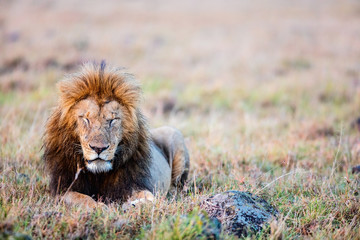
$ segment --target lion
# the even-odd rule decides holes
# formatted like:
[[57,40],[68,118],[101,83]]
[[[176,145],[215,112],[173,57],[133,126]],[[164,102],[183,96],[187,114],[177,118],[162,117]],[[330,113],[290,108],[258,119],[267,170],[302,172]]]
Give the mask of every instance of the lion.
[[177,129],[166,126],[149,130],[146,120],[140,109],[140,102],[142,95],[140,86],[133,76],[118,69],[107,66],[104,61],[100,64],[85,63],[79,72],[66,77],[57,84],[60,94],[58,105],[54,110],[47,121],[43,142],[45,167],[50,176],[50,191],[52,195],[60,195],[66,203],[82,205],[88,208],[94,208],[100,204],[118,201],[122,203],[129,201],[129,199],[153,201],[156,192],[167,193],[172,186],[180,190],[187,178],[190,164],[188,151],[182,135]]

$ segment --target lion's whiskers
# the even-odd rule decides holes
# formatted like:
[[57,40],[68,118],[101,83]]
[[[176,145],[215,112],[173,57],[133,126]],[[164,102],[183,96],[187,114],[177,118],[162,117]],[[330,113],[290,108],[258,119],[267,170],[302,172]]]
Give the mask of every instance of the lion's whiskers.
[[82,154],[83,154],[83,152],[81,144],[77,143],[73,143],[73,146],[74,144],[76,151],[75,149],[75,153]]

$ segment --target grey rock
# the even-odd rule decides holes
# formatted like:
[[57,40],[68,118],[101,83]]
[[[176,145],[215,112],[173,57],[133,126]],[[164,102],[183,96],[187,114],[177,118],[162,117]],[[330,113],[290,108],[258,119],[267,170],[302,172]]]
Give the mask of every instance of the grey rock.
[[215,240],[220,239],[221,231],[221,225],[220,221],[216,218],[208,218],[203,215],[201,215],[201,219],[205,222],[204,226],[200,235],[203,237],[206,236],[206,239],[213,239]]
[[16,178],[17,178],[17,182],[19,183],[23,182],[28,183],[30,182],[30,178],[29,175],[22,173],[17,173]]
[[0,239],[13,240],[31,240],[32,238],[28,235],[20,233],[9,232],[5,231],[6,232],[0,232]]
[[[187,215],[183,215],[180,217],[180,221],[184,228],[193,229],[201,229],[201,231],[196,234],[192,236],[186,236],[188,237],[196,239],[220,240],[221,230],[221,225],[220,221],[216,218],[212,218],[208,216],[201,214],[198,215],[194,212]],[[197,226],[195,225],[199,225],[202,227]]]
[[[197,209],[185,215],[169,217],[167,221],[163,223],[161,230],[160,235],[157,235],[158,239],[200,239],[217,240],[221,239],[221,224],[219,220],[215,218],[211,218]],[[164,232],[170,233],[165,238],[161,233]],[[175,227],[178,230],[173,231]]]
[[352,168],[352,172],[353,174],[358,173],[360,173],[360,165],[356,165],[358,166],[355,166]]
[[201,203],[201,208],[207,212],[210,217],[215,217],[221,222],[222,228],[226,233],[233,234],[239,237],[243,237],[260,232],[263,228],[271,219],[276,218],[278,211],[263,199],[248,192],[232,191],[226,191],[228,192],[220,193],[208,198]]

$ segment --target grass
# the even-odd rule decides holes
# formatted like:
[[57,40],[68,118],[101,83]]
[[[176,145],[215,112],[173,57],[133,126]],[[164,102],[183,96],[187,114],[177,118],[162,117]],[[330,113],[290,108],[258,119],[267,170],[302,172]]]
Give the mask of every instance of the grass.
[[[1,33],[0,73],[0,238],[23,234],[37,238],[56,239],[68,238],[75,239],[91,238],[104,239],[118,238],[149,239],[199,239],[208,222],[198,216],[202,213],[198,206],[203,198],[227,190],[249,191],[266,199],[280,211],[279,218],[269,224],[269,234],[265,230],[249,239],[360,239],[360,174],[351,174],[351,167],[360,164],[360,145],[359,132],[351,125],[358,116],[360,105],[360,71],[358,67],[360,52],[358,25],[360,4],[354,1],[321,3],[297,1],[291,6],[280,1],[243,3],[231,0],[225,5],[215,0],[207,5],[191,6],[187,2],[159,5],[156,12],[149,12],[150,3],[110,2],[74,11],[71,1],[47,4],[6,1],[0,4],[0,24],[5,27]],[[179,195],[158,196],[154,204],[142,205],[125,212],[116,204],[91,212],[65,205],[49,195],[48,178],[42,161],[41,138],[46,120],[57,101],[55,82],[65,74],[73,72],[83,59],[104,59],[116,66],[127,65],[142,83],[144,94],[143,109],[152,127],[167,125],[175,126],[183,132],[191,156],[191,172],[184,190]],[[92,23],[82,21],[80,16],[86,16]],[[236,237],[222,234],[224,240]],[[265,22],[260,16],[268,17]]]

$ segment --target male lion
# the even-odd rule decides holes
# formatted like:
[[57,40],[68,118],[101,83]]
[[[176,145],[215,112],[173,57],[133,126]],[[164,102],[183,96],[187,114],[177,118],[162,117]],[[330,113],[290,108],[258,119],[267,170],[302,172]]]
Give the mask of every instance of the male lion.
[[100,65],[94,64],[85,64],[79,73],[72,74],[57,84],[60,91],[60,101],[48,120],[44,137],[44,153],[43,158],[51,179],[50,188],[52,194],[65,193],[63,197],[64,202],[78,204],[90,208],[97,206],[97,200],[125,202],[129,199],[145,199],[152,200],[157,191],[165,193],[169,190],[170,186],[182,186],[187,177],[189,169],[189,157],[182,135],[178,130],[168,127],[162,127],[149,131],[144,118],[139,108],[141,90],[132,75],[124,73],[119,69],[108,68],[103,61]]

